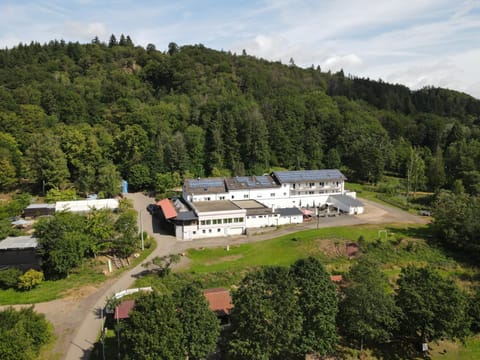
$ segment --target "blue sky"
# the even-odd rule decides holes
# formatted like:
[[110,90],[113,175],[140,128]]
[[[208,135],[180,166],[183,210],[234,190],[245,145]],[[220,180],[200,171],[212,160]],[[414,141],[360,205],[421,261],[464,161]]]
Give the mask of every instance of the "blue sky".
[[42,43],[54,39],[70,41],[89,42],[95,35],[106,42],[112,33],[130,35],[135,44],[146,45],[153,42],[159,50],[165,50],[170,41],[181,45],[201,43],[208,47],[241,53],[242,49],[255,56],[286,63],[292,58],[298,66],[320,65],[322,69],[336,71],[343,67],[345,73],[404,84],[414,89],[429,85],[445,87],[467,92],[480,99],[480,0],[330,0],[309,0],[297,1],[279,0],[247,1],[141,0],[67,0],[0,0],[0,47],[11,47],[23,42],[38,41]]

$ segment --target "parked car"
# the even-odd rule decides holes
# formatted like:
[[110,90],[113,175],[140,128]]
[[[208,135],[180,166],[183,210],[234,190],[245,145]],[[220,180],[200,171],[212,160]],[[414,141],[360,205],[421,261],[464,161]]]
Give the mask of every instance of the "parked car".
[[147,211],[152,215],[158,210],[158,206],[155,204],[149,204],[147,207]]
[[420,210],[419,213],[419,215],[424,216],[431,216],[431,212],[426,210]]

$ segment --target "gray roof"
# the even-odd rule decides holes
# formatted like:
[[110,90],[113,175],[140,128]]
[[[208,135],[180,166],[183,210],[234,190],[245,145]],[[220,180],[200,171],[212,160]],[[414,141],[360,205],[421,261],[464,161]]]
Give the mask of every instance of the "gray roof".
[[205,212],[227,211],[242,210],[236,205],[231,201],[227,200],[216,200],[214,201],[201,201],[192,203],[195,209],[197,214]]
[[[335,199],[345,205],[351,207],[357,207],[364,206],[364,204],[360,201],[350,196],[344,195],[331,195],[330,194],[329,199],[331,198]],[[328,199],[327,202],[330,202]]]
[[294,207],[290,208],[279,208],[275,210],[275,214],[276,213],[280,214],[280,216],[292,216],[303,215],[302,211],[298,208]]
[[296,183],[312,181],[333,180],[346,180],[346,177],[337,169],[325,169],[323,170],[309,170],[287,171],[277,171],[273,172],[274,177],[281,183]]
[[268,188],[279,187],[279,186],[271,176],[265,175],[260,176],[243,176],[229,177],[225,179],[226,186],[228,190],[256,189]]
[[20,236],[18,237],[8,237],[3,240],[0,241],[0,250],[26,249],[31,248],[36,248],[38,245],[38,239],[31,236]]
[[55,209],[55,204],[52,204],[40,203],[38,204],[31,204],[26,207],[26,209],[39,209],[50,208]]
[[184,212],[180,212],[174,220],[184,221],[197,220],[198,218],[194,211],[186,211]]

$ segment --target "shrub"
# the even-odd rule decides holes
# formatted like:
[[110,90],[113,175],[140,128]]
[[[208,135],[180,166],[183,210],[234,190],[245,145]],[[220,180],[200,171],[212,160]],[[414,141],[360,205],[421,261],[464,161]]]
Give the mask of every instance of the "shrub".
[[24,290],[26,291],[30,290],[36,286],[37,285],[41,283],[44,278],[44,276],[43,272],[34,270],[35,269],[31,269],[29,270],[19,277],[18,281],[18,285],[17,285],[20,290]]
[[0,271],[0,288],[6,289],[16,287],[18,282],[19,278],[22,274],[21,270],[14,268],[4,270]]

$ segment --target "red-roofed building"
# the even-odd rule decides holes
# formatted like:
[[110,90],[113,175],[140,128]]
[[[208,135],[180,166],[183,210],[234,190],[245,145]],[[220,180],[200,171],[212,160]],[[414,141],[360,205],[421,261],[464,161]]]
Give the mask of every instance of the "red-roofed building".
[[129,314],[130,312],[133,308],[135,304],[135,300],[125,300],[119,305],[115,307],[114,319],[116,320],[129,318]]
[[168,199],[163,199],[159,201],[158,200],[157,204],[161,209],[165,219],[167,220],[170,219],[177,217],[177,212],[171,201]]
[[331,275],[330,278],[332,282],[337,283],[341,283],[343,280],[343,276],[341,275]]
[[211,289],[204,290],[204,295],[208,302],[210,310],[216,313],[218,317],[222,320],[222,323],[227,324],[230,311],[233,307],[233,306],[230,294],[228,290],[224,288],[215,288]]

